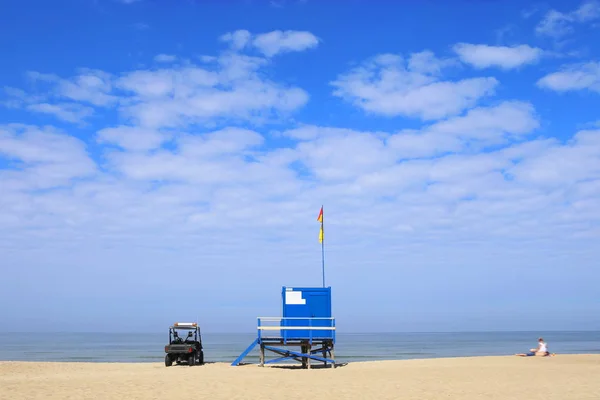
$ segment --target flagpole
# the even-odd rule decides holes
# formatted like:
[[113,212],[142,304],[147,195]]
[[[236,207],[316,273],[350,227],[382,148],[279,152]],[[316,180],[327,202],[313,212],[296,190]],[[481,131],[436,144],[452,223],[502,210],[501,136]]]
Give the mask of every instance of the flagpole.
[[[324,253],[324,212],[323,215],[321,223],[321,228],[323,232],[323,240],[321,241],[322,249],[322,276],[323,288],[325,288],[325,272]],[[323,205],[322,208],[323,210]]]

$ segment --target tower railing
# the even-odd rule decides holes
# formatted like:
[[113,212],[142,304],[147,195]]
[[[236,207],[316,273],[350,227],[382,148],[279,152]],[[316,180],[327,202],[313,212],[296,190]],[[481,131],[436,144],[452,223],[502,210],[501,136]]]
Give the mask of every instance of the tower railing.
[[330,339],[335,343],[335,335],[336,329],[334,317],[315,317],[311,318],[299,317],[257,317],[257,332],[259,340],[268,339],[282,339],[285,344],[289,340],[297,340],[301,339],[308,340],[310,344],[314,340]]
[[[240,355],[231,365],[233,366],[240,365],[241,361],[250,353],[255,346],[260,346],[260,366],[287,360],[294,360],[302,363],[303,367],[311,368],[311,360],[328,364],[335,368],[334,350],[336,335],[335,317],[316,317],[312,318],[300,317],[257,317],[257,338]],[[266,360],[265,355],[266,351],[277,354],[278,358]],[[278,347],[278,345],[300,347],[299,351]]]

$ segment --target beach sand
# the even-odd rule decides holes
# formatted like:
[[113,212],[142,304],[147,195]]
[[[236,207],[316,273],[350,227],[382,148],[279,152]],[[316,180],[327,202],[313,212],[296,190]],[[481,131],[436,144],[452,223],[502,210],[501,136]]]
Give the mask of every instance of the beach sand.
[[364,362],[350,364],[333,369],[314,369],[308,370],[250,365],[235,367],[220,363],[191,367],[182,365],[168,368],[158,363],[70,363],[0,362],[0,399],[184,399],[366,399],[546,399],[600,399],[600,355],[558,355],[554,357],[486,357]]

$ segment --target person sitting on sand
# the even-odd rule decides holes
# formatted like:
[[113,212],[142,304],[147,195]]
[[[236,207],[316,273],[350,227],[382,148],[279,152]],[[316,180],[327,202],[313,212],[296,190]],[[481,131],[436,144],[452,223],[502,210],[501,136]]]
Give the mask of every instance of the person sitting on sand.
[[539,338],[538,341],[538,347],[534,349],[530,349],[529,353],[524,353],[516,354],[516,356],[526,357],[529,356],[549,356],[550,354],[548,350],[547,345],[544,341],[543,338]]

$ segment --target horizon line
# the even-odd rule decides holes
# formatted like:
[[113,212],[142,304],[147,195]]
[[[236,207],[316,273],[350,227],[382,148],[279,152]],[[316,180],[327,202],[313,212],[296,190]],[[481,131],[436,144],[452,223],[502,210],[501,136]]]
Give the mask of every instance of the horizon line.
[[[538,333],[542,332],[551,333],[565,333],[600,332],[600,329],[559,330],[555,329],[547,330],[543,328],[538,330],[480,330],[458,331],[381,331],[359,332],[340,332],[337,334],[346,335],[377,334],[448,334],[471,333]],[[34,334],[70,334],[74,333],[81,334],[140,334],[140,331],[38,331]],[[255,334],[255,330],[249,331],[205,331],[201,330],[201,333],[206,334]],[[0,330],[0,334],[22,334],[35,333],[30,331],[8,331]],[[158,334],[158,331],[148,331],[141,332],[144,334]]]

